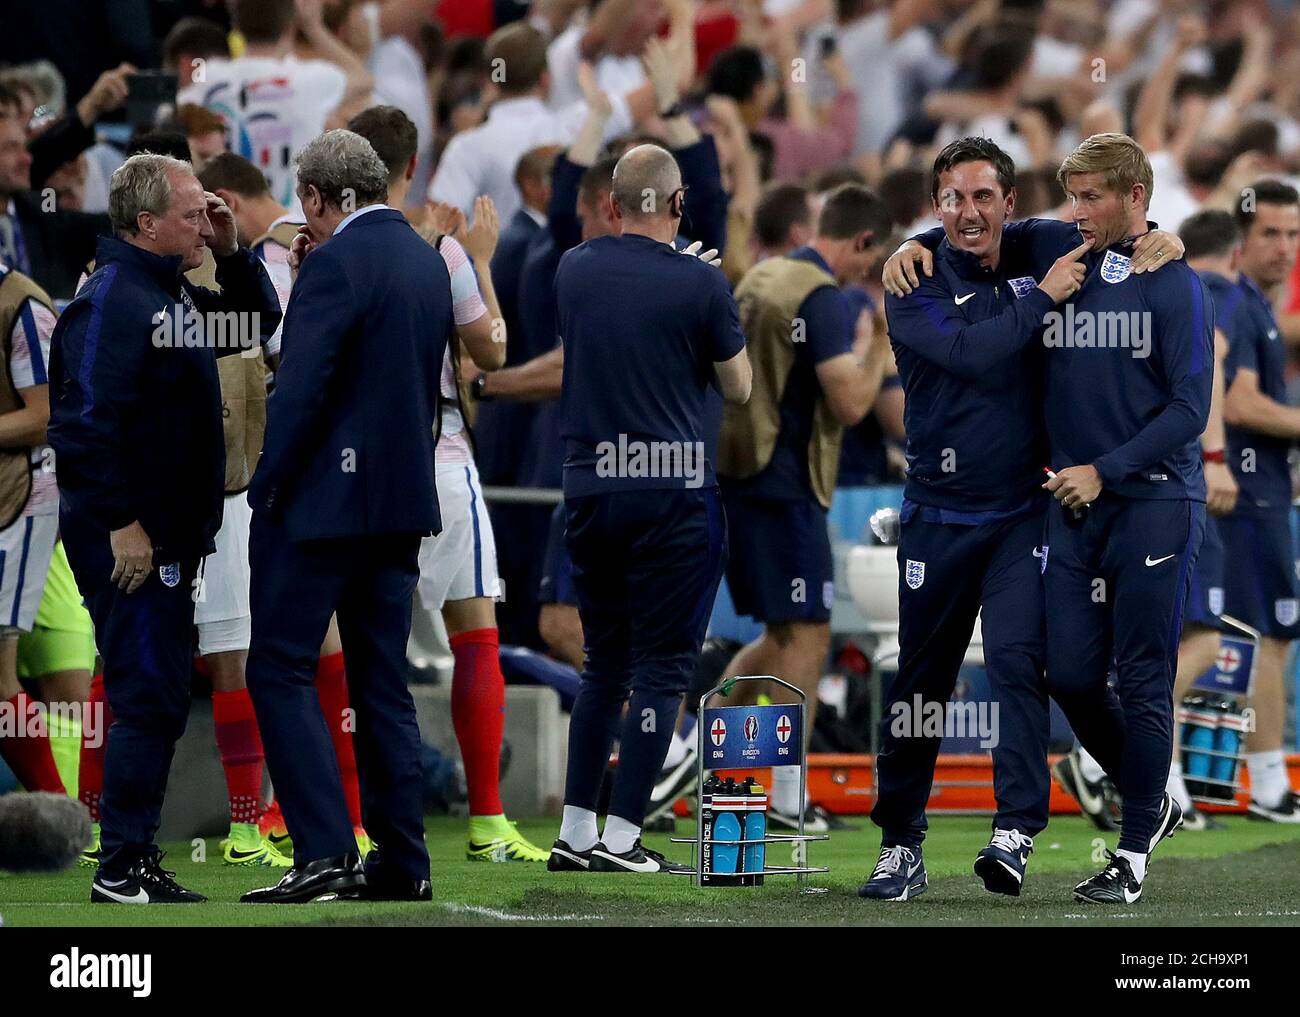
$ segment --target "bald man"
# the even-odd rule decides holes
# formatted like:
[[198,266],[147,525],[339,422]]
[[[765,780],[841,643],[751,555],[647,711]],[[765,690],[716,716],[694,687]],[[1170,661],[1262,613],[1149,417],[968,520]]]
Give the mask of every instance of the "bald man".
[[[555,279],[559,332],[565,348],[561,402],[561,435],[565,442],[564,487],[573,584],[585,635],[585,667],[571,719],[563,824],[547,867],[554,871],[661,872],[683,869],[640,843],[641,827],[656,776],[662,768],[683,694],[694,671],[725,558],[725,520],[713,468],[705,453],[708,389],[715,386],[728,402],[743,403],[750,393],[751,373],[735,302],[719,268],[673,249],[686,200],[679,167],[669,152],[653,144],[627,151],[614,170],[610,200],[616,235],[591,239],[564,254]],[[598,833],[596,807],[601,782],[616,734],[620,741],[620,757],[604,830]]]

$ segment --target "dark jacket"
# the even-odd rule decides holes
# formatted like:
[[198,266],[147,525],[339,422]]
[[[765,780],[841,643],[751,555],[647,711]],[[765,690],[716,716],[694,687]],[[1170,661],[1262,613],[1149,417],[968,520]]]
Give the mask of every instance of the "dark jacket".
[[48,437],[56,455],[61,501],[61,529],[69,557],[83,591],[108,578],[113,566],[108,533],[138,520],[154,544],[156,565],[195,559],[214,550],[213,539],[221,524],[224,492],[224,443],[216,355],[204,332],[201,344],[167,345],[159,343],[159,313],[191,300],[197,312],[258,312],[262,341],[273,332],[281,316],[275,290],[260,261],[246,249],[216,261],[220,295],[183,280],[180,257],[159,257],[118,239],[102,237],[95,254],[97,268],[60,318],[53,335],[49,376],[51,411]]
[[442,256],[412,229],[399,211],[383,208],[360,215],[305,258],[286,309],[276,388],[268,403],[267,431],[262,455],[248,492],[254,512],[281,515],[292,540],[407,532],[429,533],[441,530],[434,470],[434,450],[441,367],[453,323],[450,277]]

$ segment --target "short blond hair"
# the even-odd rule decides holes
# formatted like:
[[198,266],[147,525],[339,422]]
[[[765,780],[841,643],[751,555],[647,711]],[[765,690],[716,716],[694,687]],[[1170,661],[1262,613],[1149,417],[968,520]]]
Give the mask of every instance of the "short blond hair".
[[1056,177],[1062,187],[1068,190],[1068,177],[1074,174],[1099,173],[1103,175],[1107,189],[1118,192],[1128,192],[1134,184],[1144,185],[1145,205],[1149,208],[1153,187],[1153,171],[1147,155],[1134,139],[1122,133],[1104,133],[1094,135],[1082,141],[1061,164]]

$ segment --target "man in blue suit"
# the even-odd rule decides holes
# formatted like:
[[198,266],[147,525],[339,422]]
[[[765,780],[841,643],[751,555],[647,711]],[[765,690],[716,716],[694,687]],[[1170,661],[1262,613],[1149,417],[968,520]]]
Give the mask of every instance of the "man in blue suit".
[[[293,248],[302,267],[286,311],[277,388],[269,403],[265,448],[248,493],[253,510],[250,540],[252,634],[246,676],[264,740],[267,764],[295,847],[295,865],[276,886],[247,892],[244,902],[299,903],[334,894],[391,900],[430,900],[429,861],[423,838],[419,737],[413,701],[407,689],[405,655],[421,537],[441,530],[434,471],[434,451],[441,364],[453,323],[449,273],[436,250],[416,234],[399,212],[385,206],[388,171],[367,140],[349,131],[333,129],[310,143],[298,157],[298,194],[308,223]],[[347,665],[364,822],[377,846],[361,865],[331,742],[313,684],[319,646],[336,611]]]

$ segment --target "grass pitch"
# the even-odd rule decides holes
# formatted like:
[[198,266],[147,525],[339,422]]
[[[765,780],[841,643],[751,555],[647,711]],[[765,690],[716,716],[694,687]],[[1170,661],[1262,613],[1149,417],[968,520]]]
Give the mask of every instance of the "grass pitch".
[[[1011,926],[1062,925],[1300,925],[1300,828],[1229,817],[1224,830],[1179,834],[1158,848],[1142,902],[1130,908],[1106,909],[1072,902],[1072,886],[1101,867],[1101,845],[1114,847],[1114,834],[1106,841],[1081,817],[1057,817],[1037,840],[1024,896],[1013,898],[988,894],[970,870],[976,852],[988,839],[987,817],[933,816],[924,854],[931,885],[926,895],[905,904],[869,902],[856,898],[856,888],[874,864],[879,838],[866,816],[856,820],[859,830],[833,833],[830,842],[809,845],[809,864],[830,866],[830,873],[809,877],[808,885],[826,892],[798,894],[792,877],[770,877],[763,888],[695,888],[687,877],[547,873],[542,865],[470,863],[464,859],[465,821],[433,818],[427,824],[436,900],[431,904],[371,904],[335,902],[298,906],[249,906],[236,904],[240,892],[275,881],[281,871],[223,867],[216,839],[206,841],[206,861],[195,861],[189,844],[170,844],[164,866],[175,869],[181,882],[211,897],[210,903],[196,906],[144,907],[88,904],[90,870],[78,869],[51,876],[0,875],[0,918],[5,926],[230,926],[267,925],[508,926],[555,925],[988,925]],[[550,844],[559,826],[555,820],[521,821],[521,830],[538,845]],[[670,844],[666,835],[650,835],[646,843],[678,859],[689,859],[689,845]],[[678,821],[678,836],[690,836],[694,825]],[[785,862],[772,850],[770,864]]]

